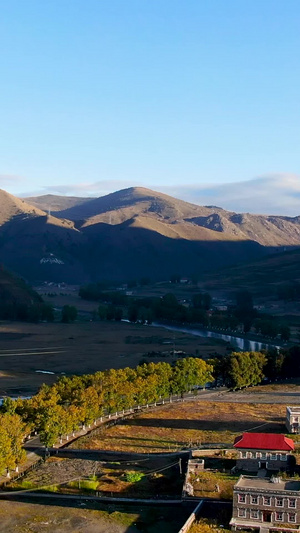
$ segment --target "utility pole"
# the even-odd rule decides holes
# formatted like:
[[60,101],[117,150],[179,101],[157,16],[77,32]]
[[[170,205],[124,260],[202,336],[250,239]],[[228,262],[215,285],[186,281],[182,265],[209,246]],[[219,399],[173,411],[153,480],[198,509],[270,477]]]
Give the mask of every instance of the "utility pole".
[[180,475],[182,475],[182,460],[183,459],[179,458],[179,465]]

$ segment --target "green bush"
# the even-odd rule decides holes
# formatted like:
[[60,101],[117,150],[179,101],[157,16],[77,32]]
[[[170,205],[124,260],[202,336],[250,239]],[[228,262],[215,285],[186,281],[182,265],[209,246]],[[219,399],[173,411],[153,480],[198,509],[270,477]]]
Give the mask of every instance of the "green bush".
[[144,476],[144,474],[140,472],[126,472],[125,475],[125,480],[128,482],[132,483],[139,482]]

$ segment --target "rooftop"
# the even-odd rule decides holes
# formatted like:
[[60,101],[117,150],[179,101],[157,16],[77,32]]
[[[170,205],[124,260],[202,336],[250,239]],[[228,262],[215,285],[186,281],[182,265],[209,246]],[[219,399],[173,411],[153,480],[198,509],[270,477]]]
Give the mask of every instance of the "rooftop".
[[282,451],[294,451],[294,444],[293,440],[289,438],[282,434],[262,433],[244,433],[236,438],[234,442],[234,447],[240,449],[254,449],[259,450]]
[[235,487],[242,488],[264,489],[276,491],[300,491],[300,481],[292,479],[288,480],[285,480],[278,477],[268,478],[261,478],[250,476],[241,476],[235,486]]

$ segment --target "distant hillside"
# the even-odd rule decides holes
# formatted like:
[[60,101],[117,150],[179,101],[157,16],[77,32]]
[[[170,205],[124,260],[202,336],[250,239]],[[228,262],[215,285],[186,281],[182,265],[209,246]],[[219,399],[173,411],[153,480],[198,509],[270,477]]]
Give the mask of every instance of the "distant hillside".
[[222,270],[222,272],[206,274],[203,278],[203,285],[207,290],[212,289],[222,290],[229,289],[233,290],[242,288],[261,295],[273,293],[276,293],[279,287],[284,284],[295,281],[300,283],[300,249],[273,254],[258,260],[242,265],[237,265],[233,267],[228,267]]
[[[0,189],[0,262],[10,270],[19,274],[29,280],[51,279],[56,280],[68,279],[74,282],[81,276],[86,277],[80,259],[82,245],[84,241],[84,237],[81,232],[76,229],[72,221],[61,219],[48,215],[43,211],[5,192]],[[62,263],[50,263],[51,254],[58,258]],[[43,258],[49,261],[42,262]]]
[[6,270],[0,265],[0,307],[3,303],[7,303],[11,304],[15,303],[22,304],[32,304],[41,302],[41,297],[28,285],[21,279],[17,277],[10,273]]
[[[300,246],[300,218],[296,218],[241,214],[226,211],[219,207],[197,206],[145,188],[130,188],[98,198],[90,199],[57,197],[52,195],[25,200],[19,200],[0,190],[0,213],[3,204],[3,214],[0,218],[0,260],[12,270],[31,280],[52,280],[82,283],[87,280],[110,279],[125,280],[147,276],[154,280],[167,279],[172,273],[179,273],[183,276],[198,275],[231,265],[255,260],[262,257],[276,249],[280,250],[288,246]],[[52,216],[35,206],[29,205],[28,200],[47,209],[51,207]]]
[[48,213],[49,211],[52,212],[62,211],[68,209],[86,202],[90,200],[90,198],[86,198],[69,196],[62,196],[49,194],[36,197],[25,197],[26,202]]

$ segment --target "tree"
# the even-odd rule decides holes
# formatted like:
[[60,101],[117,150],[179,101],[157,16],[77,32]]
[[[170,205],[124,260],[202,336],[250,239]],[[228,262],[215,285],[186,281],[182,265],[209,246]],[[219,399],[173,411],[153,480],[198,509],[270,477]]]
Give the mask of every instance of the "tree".
[[286,341],[288,341],[290,338],[290,329],[288,325],[283,324],[283,325],[280,326],[279,331],[281,338],[281,340]]
[[24,438],[26,434],[26,427],[19,415],[6,413],[0,417],[1,430],[0,435],[0,465],[8,469],[17,468],[19,464],[25,460],[26,454],[22,446]]
[[267,361],[266,355],[261,352],[233,352],[229,359],[229,366],[228,373],[230,381],[230,386],[235,389],[246,387],[260,383],[264,377],[263,369],[266,365]]
[[253,300],[252,296],[250,292],[246,290],[243,290],[236,293],[236,305],[235,314],[238,319],[243,323],[244,327],[244,332],[247,333],[251,328],[254,319],[257,313],[253,306]]
[[197,386],[204,386],[205,384],[214,380],[212,375],[213,367],[205,362],[204,360],[196,358],[187,358],[176,361],[174,369],[172,381],[172,388],[173,392],[182,394],[187,391],[188,391]]
[[100,320],[106,320],[107,316],[107,306],[101,305],[99,305],[98,310],[98,315]]
[[64,307],[63,305],[62,312],[61,321],[64,323],[74,322],[76,320],[78,312],[77,313],[77,309],[75,306],[65,305]]
[[131,305],[130,305],[128,309],[128,320],[131,322],[135,323],[138,319],[138,309],[137,305],[133,305],[135,304]]
[[54,309],[52,305],[48,304],[43,304],[41,307],[41,320],[45,320],[47,322],[53,322],[54,320]]
[[271,379],[275,379],[281,377],[283,374],[283,367],[286,355],[282,350],[277,350],[275,347],[274,349],[268,350],[266,354],[267,363],[264,369],[264,372],[267,377]]

